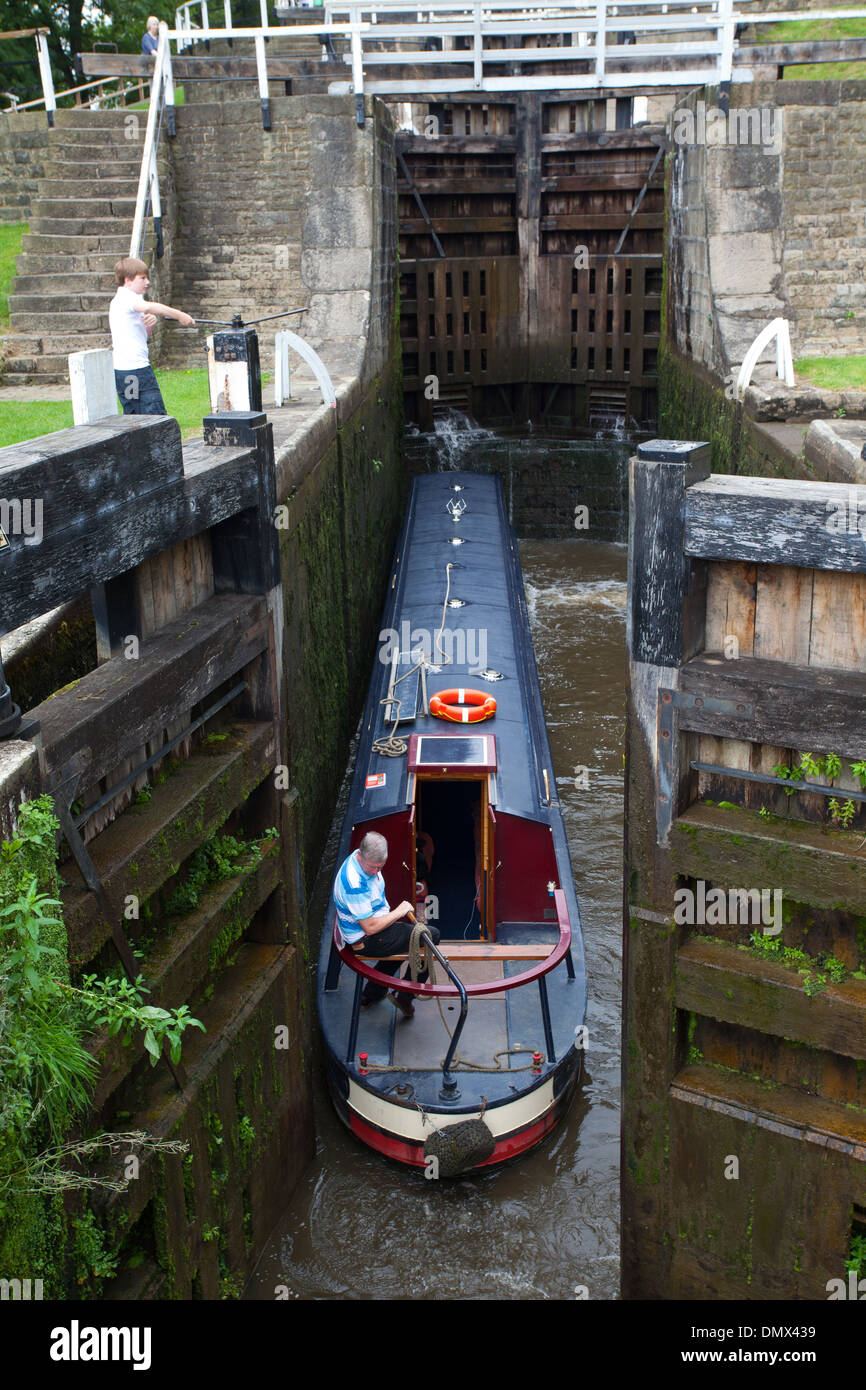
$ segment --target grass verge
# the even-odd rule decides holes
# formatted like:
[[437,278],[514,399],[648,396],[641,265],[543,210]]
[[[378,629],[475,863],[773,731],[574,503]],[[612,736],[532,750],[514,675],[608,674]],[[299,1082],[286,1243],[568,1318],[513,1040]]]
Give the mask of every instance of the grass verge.
[[9,314],[8,297],[15,274],[15,258],[21,251],[22,238],[28,229],[27,223],[0,224],[0,330],[9,328]]
[[[203,417],[210,413],[207,369],[173,370],[156,369],[156,373],[168,413],[176,418],[180,426],[183,440],[201,435]],[[6,401],[0,402],[0,448],[73,426],[71,401],[45,401],[35,400],[26,402]],[[262,380],[265,385],[271,380],[271,374],[264,374]]]
[[[841,18],[829,20],[784,21],[776,24],[756,26],[756,37],[758,42],[786,43],[854,37],[866,37],[866,20]],[[784,80],[866,80],[866,61],[852,61],[835,63],[820,63],[786,66],[783,71]]]
[[809,357],[795,360],[794,367],[797,378],[826,390],[842,391],[847,390],[866,391],[866,355],[854,355],[843,357]]

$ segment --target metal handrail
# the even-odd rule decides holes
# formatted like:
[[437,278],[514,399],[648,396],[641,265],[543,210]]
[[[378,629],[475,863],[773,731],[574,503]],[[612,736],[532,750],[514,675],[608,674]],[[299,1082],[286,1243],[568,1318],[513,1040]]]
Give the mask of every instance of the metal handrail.
[[457,1083],[451,1073],[451,1068],[468,1013],[468,999],[465,985],[453,970],[449,962],[438,949],[431,936],[425,932],[424,937],[425,949],[429,949],[442,966],[452,983],[457,989],[460,1000],[460,1014],[452,1034],[442,1068],[443,1076],[443,1098],[455,1097],[457,1092]]
[[[559,940],[544,959],[520,974],[501,979],[465,985],[466,993],[470,997],[502,992],[522,986],[549,973],[569,955],[571,947],[571,928],[564,891],[556,888],[554,895],[559,933]],[[455,998],[460,992],[452,985],[419,984],[408,980],[398,980],[365,964],[350,947],[342,946],[335,912],[333,935],[333,946],[342,962],[357,974],[374,983],[414,995]]]
[[[567,56],[583,63],[594,59],[594,72],[569,75],[568,87],[576,91],[602,88],[608,79],[618,86],[683,86],[752,81],[749,68],[733,69],[738,25],[771,25],[789,21],[866,18],[866,8],[741,13],[734,9],[734,0],[666,0],[649,14],[644,0],[589,0],[571,9],[558,0],[539,0],[529,6],[525,0],[440,0],[419,10],[401,0],[380,0],[376,3],[350,0],[324,6],[323,22],[291,27],[292,36],[340,36],[349,39],[351,50],[343,59],[352,66],[351,88],[359,100],[364,94],[364,61],[373,65],[401,55],[364,52],[365,33],[379,45],[385,40],[468,35],[474,39],[471,49],[440,49],[434,56],[439,65],[473,64],[473,87],[484,90],[539,89],[563,85],[563,74],[518,78],[484,77],[484,65],[518,60],[523,64],[550,62]],[[197,42],[215,39],[254,38],[264,113],[268,90],[264,39],[287,34],[285,27],[268,25],[268,0],[260,0],[262,25],[255,28],[234,28],[230,0],[224,0],[224,28],[210,27],[206,0],[188,0],[175,11],[175,28],[167,32],[179,52]],[[636,33],[714,32],[716,38],[705,45],[693,43],[678,46],[680,53],[702,55],[714,61],[702,69],[606,72],[606,64],[678,55],[675,45],[607,43],[608,38],[627,30]],[[583,32],[595,40],[576,49],[485,49],[484,38],[516,34],[540,36],[548,32]],[[53,126],[56,103],[45,29],[13,31],[0,37],[35,37],[44,99],[4,108],[9,111],[44,104],[49,126]],[[439,79],[423,88],[443,93],[465,89],[466,79]],[[379,25],[377,17],[405,13],[418,15],[414,23]],[[405,85],[376,81],[369,89],[377,92],[401,90]],[[201,27],[193,27],[190,9],[201,4]],[[433,54],[412,53],[412,61],[433,61]],[[349,13],[349,23],[334,23],[334,13]],[[463,16],[442,23],[440,15]]]
[[152,204],[154,221],[157,229],[157,253],[161,255],[161,207],[157,163],[158,146],[163,108],[169,112],[168,133],[174,135],[174,91],[172,78],[169,31],[164,22],[159,25],[159,40],[151,86],[151,92],[130,246],[129,257],[140,258],[143,247],[148,204]]
[[[72,96],[96,87],[103,87],[109,82],[116,80],[108,75],[84,84],[55,93],[55,98],[58,102],[65,97]],[[150,78],[144,78],[134,81],[127,86],[105,94],[104,100],[108,101],[123,96],[140,89],[142,86],[149,85]],[[14,101],[14,105],[3,109],[7,114],[26,110],[43,105],[45,100],[44,96],[25,102]],[[12,93],[3,93],[7,95],[12,99]]]

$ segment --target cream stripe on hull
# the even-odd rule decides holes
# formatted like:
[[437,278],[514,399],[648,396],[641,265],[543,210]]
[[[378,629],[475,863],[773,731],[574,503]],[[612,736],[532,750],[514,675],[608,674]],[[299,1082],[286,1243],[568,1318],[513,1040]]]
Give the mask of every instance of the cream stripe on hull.
[[[363,1120],[408,1142],[421,1143],[431,1132],[431,1123],[425,1122],[419,1110],[413,1106],[398,1106],[360,1087],[349,1077],[348,1107]],[[549,1077],[543,1085],[503,1105],[489,1108],[484,1113],[484,1121],[497,1139],[529,1127],[544,1117],[554,1105],[553,1077]],[[430,1112],[434,1125],[440,1129],[482,1116],[480,1110],[472,1112],[444,1115],[440,1112]]]

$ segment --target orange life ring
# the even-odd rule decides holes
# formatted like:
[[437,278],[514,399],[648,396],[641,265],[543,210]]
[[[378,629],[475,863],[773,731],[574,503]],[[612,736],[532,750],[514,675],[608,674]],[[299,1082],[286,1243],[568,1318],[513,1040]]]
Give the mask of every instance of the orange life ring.
[[453,690],[446,690],[433,695],[430,700],[430,713],[436,717],[453,722],[466,723],[480,722],[494,716],[497,707],[495,697],[473,689],[458,688]]

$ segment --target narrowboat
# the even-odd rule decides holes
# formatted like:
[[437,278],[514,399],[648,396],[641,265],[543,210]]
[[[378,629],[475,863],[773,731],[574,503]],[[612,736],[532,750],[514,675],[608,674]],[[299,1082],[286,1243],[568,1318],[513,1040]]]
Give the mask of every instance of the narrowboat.
[[[339,1115],[355,1136],[385,1156],[439,1177],[484,1169],[528,1151],[552,1131],[567,1109],[579,1081],[585,1037],[586,973],[579,912],[543,712],[518,551],[498,477],[449,471],[416,478],[394,561],[335,871],[370,830],[384,834],[389,850],[383,873],[388,904],[414,903],[416,917],[438,926],[440,945],[424,949],[434,966],[426,983],[412,979],[408,962],[394,978],[344,944],[330,896],[319,964],[318,998],[329,1088]],[[396,992],[378,1004],[361,1007],[366,980]],[[414,1017],[404,1017],[405,999],[414,1001]]]

